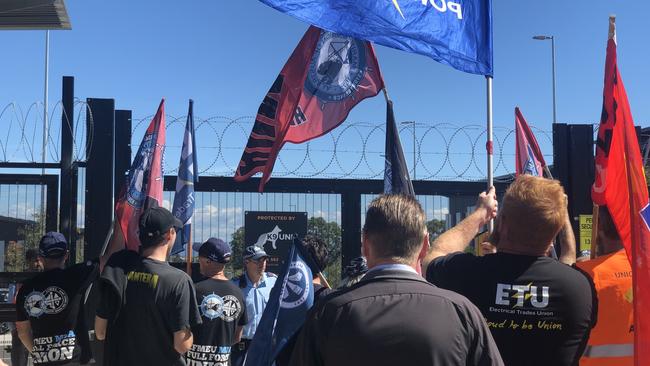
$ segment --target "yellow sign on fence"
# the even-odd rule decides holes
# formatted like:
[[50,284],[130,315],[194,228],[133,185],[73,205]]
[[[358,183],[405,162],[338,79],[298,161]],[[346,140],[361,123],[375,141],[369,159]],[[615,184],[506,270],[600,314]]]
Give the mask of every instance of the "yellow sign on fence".
[[580,251],[585,250],[591,250],[592,230],[592,215],[579,215],[579,243],[580,241],[579,249]]

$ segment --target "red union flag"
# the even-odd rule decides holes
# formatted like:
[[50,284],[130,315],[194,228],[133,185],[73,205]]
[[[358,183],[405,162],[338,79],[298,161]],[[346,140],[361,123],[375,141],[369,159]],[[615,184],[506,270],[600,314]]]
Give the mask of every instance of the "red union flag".
[[634,323],[635,341],[634,350],[635,366],[650,365],[650,289],[650,209],[648,205],[648,191],[643,168],[643,163],[629,104],[621,76],[617,66],[616,39],[614,18],[610,18],[610,27],[606,58],[603,106],[597,142],[595,162],[596,166],[596,177],[592,189],[592,200],[599,205],[606,205],[612,217],[626,250],[633,271]]
[[335,128],[345,120],[351,109],[364,99],[377,95],[384,85],[374,50],[369,42],[331,33],[312,26],[307,31],[283,68],[258,110],[255,123],[234,177],[235,181],[243,181],[259,172],[263,173],[259,188],[262,192],[265,183],[269,180],[275,160],[285,142],[300,143],[319,137]]
[[[110,244],[121,247],[125,245],[128,250],[138,251],[140,244],[138,236],[138,227],[140,215],[144,209],[152,205],[162,205],[163,183],[162,157],[165,144],[165,131],[164,98],[160,103],[156,114],[147,129],[131,166],[127,180],[115,208],[116,220],[119,224],[114,230],[121,230],[120,235],[115,235],[118,244]],[[121,249],[113,247],[113,251]],[[125,239],[125,243],[120,242]]]
[[515,123],[516,145],[516,175],[523,174],[530,174],[530,175],[543,177],[543,172],[546,164],[536,139],[518,107],[515,107]]

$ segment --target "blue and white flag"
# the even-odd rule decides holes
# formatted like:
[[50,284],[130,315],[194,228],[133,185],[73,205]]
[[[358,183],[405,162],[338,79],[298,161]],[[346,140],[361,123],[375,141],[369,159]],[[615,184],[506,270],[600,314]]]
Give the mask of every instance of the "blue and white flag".
[[415,195],[413,186],[410,179],[400,140],[398,131],[395,120],[392,101],[388,99],[387,104],[387,116],[386,129],[385,152],[384,194],[403,194],[413,196]]
[[332,32],[365,40],[400,50],[421,54],[465,72],[492,76],[493,70],[492,13],[490,0],[313,0],[259,0],[263,3],[306,22]]
[[193,113],[193,101],[190,99],[188,113],[183,143],[176,184],[176,191],[173,204],[172,212],[184,225],[173,246],[170,254],[177,254],[183,251],[191,239],[190,231],[195,202],[194,195],[194,183],[198,181],[197,162],[195,147]]
[[314,289],[312,281],[312,273],[308,264],[309,257],[301,252],[302,245],[299,240],[294,240],[290,250],[288,258],[283,267],[281,273],[274,286],[247,354],[244,366],[270,366],[280,352],[297,330],[301,328],[305,321],[306,316],[314,301]]

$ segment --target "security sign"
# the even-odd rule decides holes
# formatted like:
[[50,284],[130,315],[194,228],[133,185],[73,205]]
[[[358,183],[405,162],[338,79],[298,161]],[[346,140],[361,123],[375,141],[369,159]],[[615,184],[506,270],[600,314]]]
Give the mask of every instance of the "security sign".
[[245,211],[245,246],[256,245],[262,247],[269,256],[269,261],[267,264],[267,271],[279,274],[282,265],[288,256],[288,252],[294,238],[297,236],[301,238],[305,236],[307,232],[307,212],[273,212]]

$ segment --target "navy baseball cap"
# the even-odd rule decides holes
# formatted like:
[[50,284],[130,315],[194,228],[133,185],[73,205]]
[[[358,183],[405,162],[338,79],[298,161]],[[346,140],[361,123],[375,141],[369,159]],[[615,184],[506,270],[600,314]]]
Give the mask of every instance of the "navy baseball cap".
[[39,243],[39,255],[43,257],[54,257],[54,258],[63,256],[67,251],[67,242],[65,238],[62,233],[56,232],[47,232],[41,239]]
[[221,239],[214,238],[210,238],[201,245],[198,252],[200,257],[205,257],[212,261],[224,264],[229,263],[231,260],[232,252],[230,246]]
[[258,260],[265,257],[269,257],[267,253],[264,250],[264,249],[256,245],[251,245],[246,248],[244,252],[243,257],[245,259]]
[[139,225],[139,238],[142,245],[146,247],[158,242],[162,235],[172,227],[178,230],[183,226],[181,221],[172,215],[170,211],[162,207],[153,207],[144,211],[140,218]]

